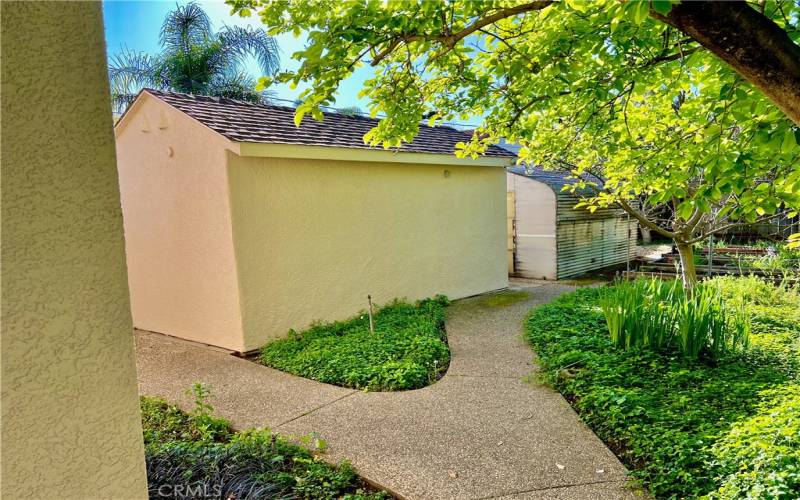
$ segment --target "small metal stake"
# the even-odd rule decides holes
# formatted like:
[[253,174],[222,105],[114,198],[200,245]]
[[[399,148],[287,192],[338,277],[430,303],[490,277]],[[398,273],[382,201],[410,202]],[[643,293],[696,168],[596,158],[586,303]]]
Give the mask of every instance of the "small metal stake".
[[371,295],[367,295],[368,301],[369,308],[368,310],[369,318],[369,322],[370,334],[374,334],[373,312],[373,307],[371,299]]
[[708,278],[712,277],[713,266],[714,252],[714,238],[713,234],[709,235],[707,256],[708,260]]
[[626,268],[626,272],[627,278],[630,278],[631,266],[631,241],[632,233],[630,221],[630,213],[626,212],[627,218],[626,222],[627,228],[627,249]]

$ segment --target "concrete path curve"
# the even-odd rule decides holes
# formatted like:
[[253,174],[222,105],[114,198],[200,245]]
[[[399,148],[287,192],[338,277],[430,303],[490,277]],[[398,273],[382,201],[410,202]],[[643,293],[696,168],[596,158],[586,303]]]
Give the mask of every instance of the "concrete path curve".
[[364,478],[406,499],[472,499],[495,498],[522,499],[557,498],[571,499],[632,498],[637,496],[625,487],[626,469],[581,421],[560,394],[527,379],[534,368],[531,351],[520,336],[523,317],[534,306],[548,301],[573,287],[553,284],[538,284],[521,287],[527,296],[512,304],[498,307],[487,304],[486,296],[457,301],[449,308],[446,326],[453,359],[446,375],[436,384],[419,390],[388,393],[368,393],[326,385],[273,370],[214,349],[147,332],[137,333],[137,361],[140,394],[160,396],[188,407],[192,402],[183,392],[196,380],[213,385],[215,412],[230,419],[237,428],[265,426],[283,434],[299,436],[313,432],[328,442],[327,460],[349,459]]

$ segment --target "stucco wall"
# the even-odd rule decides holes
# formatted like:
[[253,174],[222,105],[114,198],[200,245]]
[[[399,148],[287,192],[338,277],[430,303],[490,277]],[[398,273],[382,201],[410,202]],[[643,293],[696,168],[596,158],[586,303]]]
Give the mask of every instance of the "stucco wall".
[[545,184],[513,173],[507,173],[507,190],[515,192],[516,215],[515,226],[515,275],[535,279],[557,279],[556,200],[556,196],[552,189]]
[[2,2],[2,466],[1,497],[38,499],[147,498],[126,277],[122,229],[106,71],[100,3]]
[[233,248],[224,150],[230,143],[224,138],[158,99],[145,93],[117,126],[117,150],[133,319],[135,327],[236,350],[243,349],[239,294]]
[[246,349],[258,348],[270,338],[284,336],[290,328],[302,328],[315,320],[344,319],[365,308],[367,293],[377,302],[383,304],[397,297],[416,299],[442,293],[454,299],[507,286],[505,218],[505,171],[498,167],[449,166],[264,158],[244,158],[229,154],[229,171],[235,247],[241,289]]

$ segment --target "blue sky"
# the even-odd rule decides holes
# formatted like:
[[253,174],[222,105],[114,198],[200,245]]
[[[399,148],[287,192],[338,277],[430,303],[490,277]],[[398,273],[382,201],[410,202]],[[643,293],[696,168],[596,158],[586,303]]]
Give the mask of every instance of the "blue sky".
[[[125,49],[155,53],[160,50],[158,41],[160,28],[165,15],[176,7],[175,1],[142,1],[104,0],[103,5],[107,51],[110,56]],[[255,27],[264,27],[256,16],[245,18],[230,15],[230,8],[221,1],[199,0],[198,2],[208,14],[212,21],[214,29],[218,29],[224,25],[251,25]],[[367,102],[357,98],[362,82],[372,76],[372,68],[362,67],[357,70],[354,75],[343,83],[337,97],[336,107],[358,106],[366,112]],[[295,38],[291,35],[281,35],[276,38],[281,49],[281,64],[284,69],[292,69],[299,66],[299,62],[290,58],[292,54],[303,47],[305,40],[303,36]],[[280,98],[292,101],[299,95],[303,87],[292,90],[286,84],[273,87]],[[247,66],[254,75],[259,75],[257,64],[253,63]],[[183,4],[188,2],[182,0],[176,4]]]

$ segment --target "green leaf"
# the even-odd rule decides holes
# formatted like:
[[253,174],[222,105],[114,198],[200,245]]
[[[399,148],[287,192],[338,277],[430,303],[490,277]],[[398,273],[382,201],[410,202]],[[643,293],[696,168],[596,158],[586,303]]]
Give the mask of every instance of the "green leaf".
[[678,206],[677,212],[680,218],[684,220],[688,220],[691,216],[694,210],[694,206],[689,201],[685,201]]
[[566,0],[566,3],[570,8],[579,12],[586,12],[589,7],[589,2],[586,0]]
[[258,91],[262,91],[267,88],[272,84],[272,79],[269,77],[263,77],[259,78],[256,86],[256,90]]
[[637,2],[629,2],[634,5],[631,8],[631,14],[633,19],[636,24],[641,24],[649,15],[650,7],[648,1],[639,1]]
[[652,6],[655,11],[663,15],[668,14],[672,8],[672,2],[668,0],[652,0]]
[[791,151],[797,147],[797,143],[794,131],[788,129],[785,133],[780,149],[782,153],[787,153]]
[[296,127],[300,127],[303,118],[306,113],[306,112],[302,110],[298,107],[295,112],[294,119],[294,123]]

